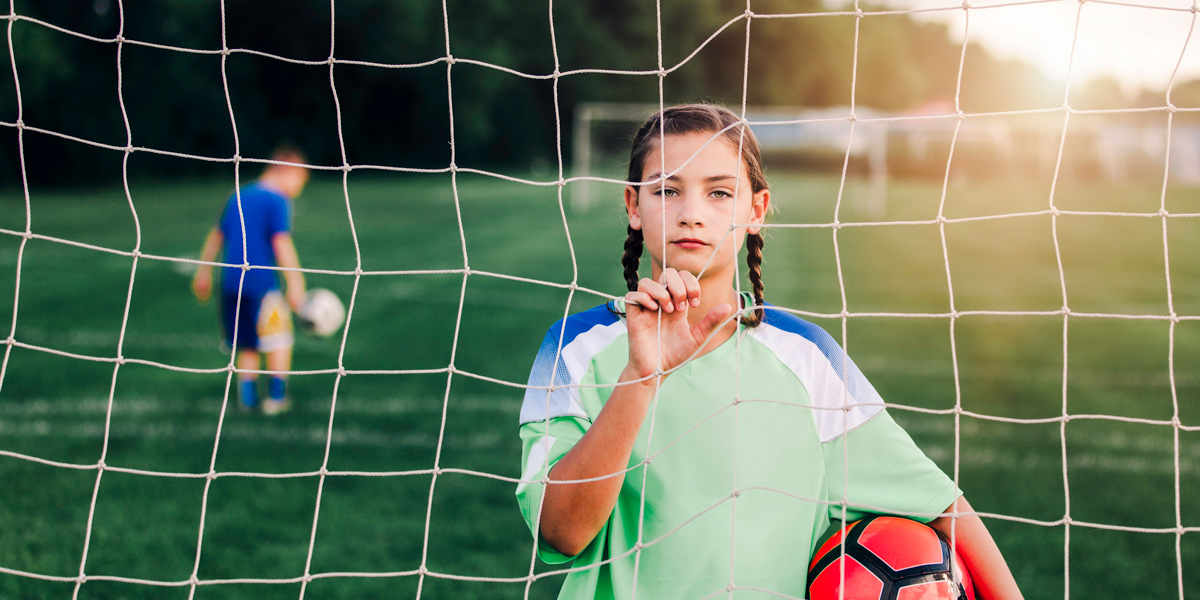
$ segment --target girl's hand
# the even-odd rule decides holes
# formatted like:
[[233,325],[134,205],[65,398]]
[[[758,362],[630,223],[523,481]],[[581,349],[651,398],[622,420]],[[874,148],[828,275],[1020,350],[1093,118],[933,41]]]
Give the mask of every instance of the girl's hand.
[[[689,311],[700,306],[700,284],[692,273],[671,268],[665,268],[658,282],[644,277],[639,281],[638,289],[625,295],[629,345],[629,366],[633,376],[640,379],[651,376],[659,369],[665,371],[675,368],[694,355],[704,346],[709,336],[733,310],[729,304],[723,303],[713,308],[693,326],[689,324]],[[661,313],[661,332],[658,324]]]

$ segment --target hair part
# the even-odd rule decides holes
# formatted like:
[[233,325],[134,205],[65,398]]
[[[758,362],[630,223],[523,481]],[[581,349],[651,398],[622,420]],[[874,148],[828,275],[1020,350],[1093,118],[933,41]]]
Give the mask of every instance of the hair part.
[[[632,143],[627,180],[632,185],[642,183],[646,159],[665,136],[699,133],[710,133],[735,149],[740,149],[741,158],[746,167],[752,194],[768,189],[759,143],[752,131],[739,116],[724,107],[708,104],[685,104],[666,108],[650,117],[637,132]],[[761,232],[746,235],[747,264],[755,305],[754,311],[743,314],[742,323],[751,327],[759,325],[764,317],[761,267],[764,239]],[[642,231],[628,227],[622,260],[624,276],[629,291],[635,291],[639,280],[638,269],[644,248]]]

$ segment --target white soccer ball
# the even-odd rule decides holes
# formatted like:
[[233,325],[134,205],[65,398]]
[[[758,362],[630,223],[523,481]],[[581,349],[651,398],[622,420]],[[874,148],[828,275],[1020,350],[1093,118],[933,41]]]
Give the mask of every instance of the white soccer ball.
[[330,336],[340,329],[344,321],[346,313],[344,306],[336,294],[327,289],[312,289],[306,293],[304,302],[299,315],[303,324],[308,331],[320,336]]

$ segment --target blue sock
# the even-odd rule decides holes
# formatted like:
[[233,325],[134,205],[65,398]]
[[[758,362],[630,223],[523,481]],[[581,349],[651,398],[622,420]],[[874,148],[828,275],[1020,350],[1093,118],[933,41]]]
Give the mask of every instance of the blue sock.
[[258,389],[256,380],[240,380],[240,399],[243,406],[247,408],[255,408],[258,404]]
[[283,377],[272,376],[268,382],[268,389],[269,397],[273,400],[283,400],[286,396],[286,381]]

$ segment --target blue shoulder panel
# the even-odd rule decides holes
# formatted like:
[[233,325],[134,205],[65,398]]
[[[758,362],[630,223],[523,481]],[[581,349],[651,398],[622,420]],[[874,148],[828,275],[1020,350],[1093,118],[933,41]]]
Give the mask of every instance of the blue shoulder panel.
[[[568,353],[572,342],[581,335],[599,326],[607,326],[619,321],[619,316],[610,309],[607,303],[570,316],[555,323],[547,333],[539,349],[530,374],[524,401],[521,412],[521,423],[542,420],[548,415],[575,414],[571,409],[570,388],[566,387],[574,383],[566,363],[560,353],[560,336],[562,354]],[[547,387],[552,385],[556,388],[547,396]]]

